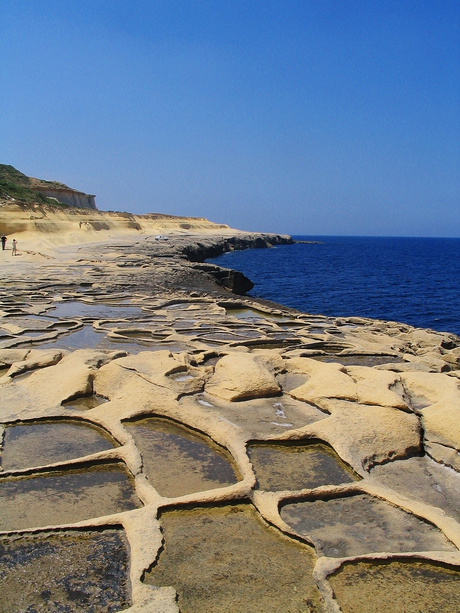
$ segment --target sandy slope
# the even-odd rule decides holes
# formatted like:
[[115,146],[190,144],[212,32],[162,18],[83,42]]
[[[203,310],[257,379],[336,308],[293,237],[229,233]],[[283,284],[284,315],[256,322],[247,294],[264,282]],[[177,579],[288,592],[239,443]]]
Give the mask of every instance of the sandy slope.
[[[7,250],[10,256],[12,239],[16,238],[22,261],[27,260],[36,261],[48,257],[54,257],[67,246],[123,239],[128,240],[144,235],[171,235],[195,233],[204,234],[234,235],[240,232],[224,224],[216,224],[204,218],[180,217],[158,214],[134,215],[129,213],[100,211],[70,207],[57,207],[0,202],[0,232],[8,237]],[[2,264],[12,265],[14,260],[3,257]]]

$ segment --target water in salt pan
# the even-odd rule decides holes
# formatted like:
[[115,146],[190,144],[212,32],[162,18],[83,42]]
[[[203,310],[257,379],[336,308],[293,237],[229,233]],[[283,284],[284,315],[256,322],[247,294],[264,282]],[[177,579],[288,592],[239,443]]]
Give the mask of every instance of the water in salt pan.
[[326,355],[322,356],[314,356],[315,360],[328,363],[340,363],[344,365],[352,365],[367,366],[371,367],[384,364],[395,363],[401,363],[405,361],[402,357],[394,356],[370,355],[339,355],[337,356]]
[[353,481],[358,478],[353,472],[337,455],[329,446],[322,444],[309,442],[301,445],[285,444],[253,444],[248,446],[248,454],[255,471],[257,479],[257,485],[259,489],[271,491],[290,490],[298,490],[318,487],[324,485],[336,485]]
[[162,333],[145,329],[139,328],[125,328],[120,327],[120,328],[114,330],[112,334],[111,338],[123,339],[123,337],[131,339],[136,339],[140,341],[144,341],[148,343],[153,340],[160,341],[167,337],[171,333],[168,331]]
[[142,316],[143,313],[140,307],[128,306],[124,305],[116,306],[99,303],[90,304],[78,301],[69,301],[67,302],[57,302],[55,308],[47,311],[46,315],[55,318],[64,318],[81,317],[99,319],[114,319],[116,318],[125,319]]
[[7,531],[74,523],[91,518],[127,511],[142,506],[134,491],[134,482],[122,467],[114,465],[101,465],[87,468],[56,472],[41,473],[28,477],[0,479],[0,530]]
[[248,308],[227,308],[226,311],[227,316],[232,317],[239,319],[261,319],[267,316],[265,314],[256,310]]
[[377,552],[446,551],[456,551],[455,547],[450,543],[436,527],[383,501],[367,495],[357,495],[348,497],[326,500],[305,501],[287,505],[281,508],[281,518],[299,534],[309,537],[315,544],[319,554],[334,557],[345,557]]
[[124,423],[132,435],[141,453],[147,478],[162,496],[173,497],[227,486],[238,482],[237,469],[229,453],[206,437],[178,424],[161,418],[147,418]]
[[40,344],[40,348],[50,347],[58,349],[75,350],[85,348],[102,348],[109,344],[104,333],[97,332],[90,326],[84,326],[76,331],[61,335],[55,341],[49,341]]
[[[41,342],[37,341],[36,342],[22,345],[25,347],[29,346],[44,349],[50,348],[55,349],[73,350],[89,348],[113,351],[122,350],[135,354],[141,351],[145,350],[146,345],[121,338],[117,339],[111,339],[107,337],[104,331],[95,331],[92,326],[86,325],[77,331],[62,335],[54,340]],[[152,349],[151,344],[148,349]]]
[[345,564],[341,569],[329,578],[337,600],[343,613],[453,613],[458,613],[460,609],[460,569],[430,562],[398,559],[393,561],[360,562]]
[[128,544],[122,530],[108,529],[101,531],[65,531],[58,534],[44,533],[0,538],[1,557],[0,562],[0,578],[2,585],[0,592],[0,613],[18,611],[56,613],[79,613],[83,611],[96,611],[100,613],[115,613],[130,607],[129,564]]
[[279,315],[268,313],[254,309],[241,307],[243,308],[227,308],[226,311],[227,316],[234,317],[238,319],[265,319],[283,322],[287,322],[291,319],[287,316],[283,315]]
[[448,515],[460,522],[460,473],[455,470],[437,462],[426,455],[422,457],[415,457],[391,462],[374,467],[371,472],[372,477],[380,482],[384,487],[388,487],[404,495],[440,508]]
[[243,334],[231,332],[222,332],[216,331],[197,335],[200,341],[205,342],[209,344],[215,343],[220,344],[218,343],[225,344],[231,342],[242,341],[260,336],[258,332],[251,331],[247,334]]
[[61,462],[107,450],[115,446],[113,439],[102,429],[86,423],[63,421],[46,421],[10,426],[5,429],[1,461],[2,467],[5,471],[36,467],[54,463]]
[[178,593],[178,603],[181,613],[281,613],[302,613],[320,610],[318,593],[312,578],[314,560],[311,549],[287,538],[278,531],[264,523],[251,505],[240,504],[213,508],[200,508],[167,512],[161,516],[160,521],[165,540],[164,548],[156,564],[146,575],[145,582],[157,586],[173,586]]

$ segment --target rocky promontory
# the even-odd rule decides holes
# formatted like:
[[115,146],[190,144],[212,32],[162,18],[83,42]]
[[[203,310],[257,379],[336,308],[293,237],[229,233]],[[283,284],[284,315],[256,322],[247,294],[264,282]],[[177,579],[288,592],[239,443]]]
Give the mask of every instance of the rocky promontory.
[[460,597],[460,339],[454,335],[415,328],[398,322],[306,314],[245,295],[252,283],[239,273],[217,267],[204,260],[229,250],[289,243],[290,237],[242,232],[203,220],[157,215],[145,216],[9,204],[0,208],[0,230],[18,240],[19,256],[0,251],[0,425],[2,432],[0,487],[0,544],[2,548],[0,611],[128,611],[132,613],[285,612],[372,613],[432,611],[457,612]]
[[96,209],[95,196],[80,191],[72,188],[60,182],[43,180],[28,176],[18,170],[10,165],[0,164],[0,206],[6,203],[35,204],[42,204],[79,207],[83,208]]

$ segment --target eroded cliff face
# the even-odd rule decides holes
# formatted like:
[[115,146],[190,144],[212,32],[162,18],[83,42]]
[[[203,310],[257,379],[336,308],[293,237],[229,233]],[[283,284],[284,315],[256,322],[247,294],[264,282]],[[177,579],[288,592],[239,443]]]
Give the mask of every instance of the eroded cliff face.
[[5,256],[0,287],[0,428],[1,432],[0,515],[1,576],[0,611],[30,610],[153,613],[224,613],[240,611],[251,613],[332,613],[457,612],[460,595],[460,339],[454,335],[423,330],[395,322],[309,315],[250,298],[233,296],[201,260],[212,250],[237,248],[254,241],[277,241],[276,235],[203,235],[171,235],[167,242],[148,236],[80,246],[63,259],[29,262]]
[[59,202],[67,205],[81,208],[96,209],[95,199],[95,195],[84,194],[86,193],[70,189],[42,187],[34,187],[33,191],[40,193],[49,198],[54,198]]
[[53,200],[68,206],[74,206],[84,208],[96,209],[95,200],[95,196],[87,194],[78,190],[71,188],[64,184],[57,181],[50,181],[38,179],[34,177],[30,177],[19,171],[11,165],[0,164],[0,205],[6,203],[11,202],[35,204],[53,204]]
[[[207,230],[230,229],[225,225],[221,225],[210,222],[203,218],[191,218],[157,214],[137,215],[121,212],[90,210],[84,208],[55,206],[21,203],[5,203],[0,208],[0,228],[9,233],[37,232],[50,235],[61,233],[63,244],[69,233],[77,230],[101,232],[110,230],[121,233],[135,231],[175,230],[185,232],[191,230]],[[104,233],[97,237],[103,241]]]
[[[80,208],[19,203],[11,203],[0,206],[0,232],[8,237],[7,247],[10,248],[13,238],[17,239],[21,261],[36,262],[45,259],[62,258],[62,250],[86,243],[119,242],[119,247],[124,250],[139,241],[145,243],[149,250],[162,253],[162,257],[180,257],[196,264],[196,270],[205,271],[223,286],[238,294],[244,294],[254,286],[242,273],[203,263],[205,259],[230,251],[249,248],[264,248],[293,242],[289,236],[272,234],[248,233],[233,229],[224,224],[216,224],[203,218],[181,217],[159,214],[136,215],[122,212],[100,211]],[[2,260],[4,265],[13,265],[13,258]]]
[[0,208],[0,232],[11,238],[15,237],[26,250],[25,242],[33,249],[46,246],[60,246],[107,240],[122,236],[138,237],[143,234],[163,235],[171,233],[208,232],[230,232],[229,226],[216,224],[201,218],[176,217],[158,214],[136,215],[128,213],[99,211],[86,208],[54,206],[20,203],[5,203]]

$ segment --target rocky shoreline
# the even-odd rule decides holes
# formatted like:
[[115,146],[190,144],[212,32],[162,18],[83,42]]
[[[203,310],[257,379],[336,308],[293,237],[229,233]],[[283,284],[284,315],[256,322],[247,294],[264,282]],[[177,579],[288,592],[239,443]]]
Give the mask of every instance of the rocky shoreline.
[[43,255],[31,248],[27,258],[3,258],[0,291],[0,425],[2,432],[0,543],[5,553],[0,611],[23,610],[68,611],[193,612],[201,611],[306,612],[439,611],[456,612],[460,594],[460,338],[385,320],[313,316],[244,295],[252,285],[242,274],[206,263],[206,259],[234,249],[261,248],[292,242],[291,237],[208,228],[203,232],[183,227],[171,233],[157,226],[154,233],[136,230],[94,242],[64,245]]

